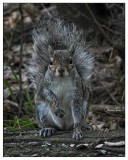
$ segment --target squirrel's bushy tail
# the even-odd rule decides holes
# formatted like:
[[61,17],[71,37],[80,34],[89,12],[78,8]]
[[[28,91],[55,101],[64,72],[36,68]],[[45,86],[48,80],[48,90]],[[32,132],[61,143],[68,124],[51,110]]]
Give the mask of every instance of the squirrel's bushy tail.
[[34,51],[32,56],[33,58],[34,63],[30,70],[31,74],[31,78],[33,81],[36,87],[38,82],[42,79],[45,74],[48,65],[50,60],[49,57],[48,52],[48,48],[49,44],[54,50],[60,49],[63,50],[67,49],[67,50],[72,46],[70,45],[74,45],[74,52],[75,50],[74,59],[76,68],[81,77],[87,82],[90,78],[92,74],[93,64],[93,58],[89,52],[88,51],[88,45],[87,45],[83,31],[79,29],[73,24],[65,24],[64,21],[58,18],[56,19],[50,19],[45,23],[42,21],[37,21],[39,22],[35,24],[35,27],[33,31],[33,40],[34,44],[33,47]]

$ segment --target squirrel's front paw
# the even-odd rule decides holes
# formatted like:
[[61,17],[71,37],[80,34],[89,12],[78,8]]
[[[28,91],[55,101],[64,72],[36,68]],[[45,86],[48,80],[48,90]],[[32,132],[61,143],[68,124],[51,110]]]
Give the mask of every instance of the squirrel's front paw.
[[83,134],[82,131],[76,132],[75,130],[73,133],[73,139],[78,140],[82,139],[83,138]]
[[58,108],[57,110],[56,108],[55,115],[58,117],[63,118],[65,113],[64,112],[64,111]]

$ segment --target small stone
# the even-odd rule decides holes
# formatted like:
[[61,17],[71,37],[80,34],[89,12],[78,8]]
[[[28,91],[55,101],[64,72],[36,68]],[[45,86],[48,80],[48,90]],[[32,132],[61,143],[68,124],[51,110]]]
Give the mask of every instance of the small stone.
[[95,148],[95,149],[99,149],[103,147],[103,144],[98,144]]
[[105,150],[99,150],[97,151],[101,154],[106,154],[107,151]]
[[38,142],[29,142],[28,145],[33,145],[38,144]]
[[44,144],[46,145],[41,145],[42,147],[46,147],[48,145]]
[[85,149],[90,145],[88,144],[80,144],[76,146],[76,149],[79,150]]
[[38,154],[34,154],[31,156],[36,157],[38,156]]
[[45,150],[49,151],[51,149],[48,148]]
[[68,146],[63,143],[62,146],[62,147],[67,148]]
[[70,146],[72,149],[75,145],[76,144],[70,144]]
[[48,146],[52,146],[50,145],[52,144],[47,142],[46,145]]

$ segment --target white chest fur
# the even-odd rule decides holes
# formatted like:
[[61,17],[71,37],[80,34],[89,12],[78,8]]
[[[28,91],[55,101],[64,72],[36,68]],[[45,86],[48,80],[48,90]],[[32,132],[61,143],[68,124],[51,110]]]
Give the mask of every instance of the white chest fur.
[[68,77],[58,77],[54,78],[50,86],[49,85],[49,89],[53,91],[54,95],[55,94],[60,105],[60,107],[65,113],[65,114],[64,118],[60,118],[56,116],[56,115],[51,112],[50,114],[51,114],[53,120],[59,128],[63,129],[67,129],[71,127],[73,125],[72,112],[71,110],[72,106],[74,92],[73,89],[74,89],[73,86],[73,82],[70,76],[66,76]]
[[69,105],[72,100],[73,94],[73,82],[70,76],[65,76],[67,77],[58,77],[54,78],[52,83],[50,87],[50,88],[56,96],[57,97],[59,102],[61,103],[63,109],[63,105],[67,105],[65,104]]

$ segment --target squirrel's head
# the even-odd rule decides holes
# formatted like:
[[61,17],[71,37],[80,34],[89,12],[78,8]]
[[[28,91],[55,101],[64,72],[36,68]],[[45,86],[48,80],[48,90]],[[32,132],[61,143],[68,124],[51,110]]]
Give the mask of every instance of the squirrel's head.
[[62,77],[69,76],[71,72],[74,67],[73,61],[73,57],[74,51],[73,46],[68,50],[53,50],[50,45],[48,49],[49,51],[49,55],[50,59],[49,66],[48,66],[51,71],[53,72],[56,77]]

